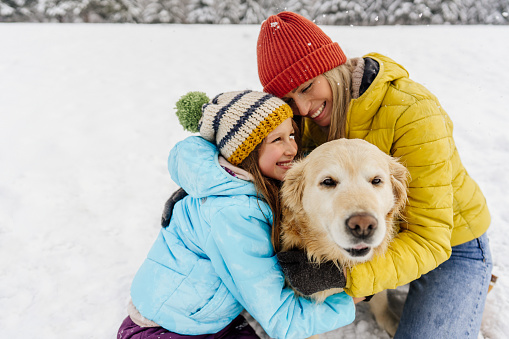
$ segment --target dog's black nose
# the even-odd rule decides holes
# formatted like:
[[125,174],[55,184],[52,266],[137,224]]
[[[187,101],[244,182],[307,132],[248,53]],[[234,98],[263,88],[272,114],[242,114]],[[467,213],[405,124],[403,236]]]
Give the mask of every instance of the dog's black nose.
[[368,214],[357,214],[353,215],[346,220],[346,224],[348,228],[353,235],[358,238],[362,238],[362,239],[370,237],[373,233],[377,227],[377,220],[372,216]]

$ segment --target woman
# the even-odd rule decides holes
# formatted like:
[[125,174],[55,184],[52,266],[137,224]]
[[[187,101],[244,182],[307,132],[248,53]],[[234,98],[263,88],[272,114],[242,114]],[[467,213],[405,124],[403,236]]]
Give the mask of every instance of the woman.
[[308,152],[324,142],[339,138],[360,138],[373,143],[386,153],[401,159],[411,174],[405,219],[400,226],[400,231],[385,257],[378,257],[347,272],[346,292],[355,297],[369,296],[382,290],[410,283],[410,288],[396,338],[436,338],[445,336],[449,338],[476,338],[479,331],[492,268],[491,256],[486,232],[490,223],[490,215],[482,192],[463,167],[452,136],[452,122],[434,95],[421,85],[409,79],[408,73],[402,66],[385,56],[373,53],[360,58],[347,59],[338,44],[334,42],[314,23],[295,13],[282,12],[263,21],[257,44],[258,69],[260,79],[265,91],[284,99],[301,119],[303,152]]

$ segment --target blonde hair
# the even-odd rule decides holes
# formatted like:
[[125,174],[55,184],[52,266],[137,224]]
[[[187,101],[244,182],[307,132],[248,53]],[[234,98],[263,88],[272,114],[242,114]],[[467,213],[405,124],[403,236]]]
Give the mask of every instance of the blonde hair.
[[328,141],[346,137],[346,121],[349,104],[352,98],[352,88],[351,90],[352,82],[352,74],[354,66],[351,59],[348,59],[345,63],[328,71],[323,74],[329,83],[332,91],[333,101],[331,118],[327,142]]

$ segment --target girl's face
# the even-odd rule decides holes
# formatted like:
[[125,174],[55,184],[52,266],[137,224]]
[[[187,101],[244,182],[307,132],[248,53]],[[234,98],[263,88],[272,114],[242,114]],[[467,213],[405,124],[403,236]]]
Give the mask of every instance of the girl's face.
[[328,82],[324,75],[320,75],[304,83],[285,95],[282,99],[289,104],[292,109],[294,114],[310,118],[319,126],[326,127],[330,125],[332,110],[332,91]]
[[294,129],[292,125],[292,119],[288,118],[275,129],[267,135],[267,137],[263,140],[259,151],[258,164],[262,174],[265,176],[282,181],[288,169],[290,169],[292,162],[297,152],[297,145],[294,138]]

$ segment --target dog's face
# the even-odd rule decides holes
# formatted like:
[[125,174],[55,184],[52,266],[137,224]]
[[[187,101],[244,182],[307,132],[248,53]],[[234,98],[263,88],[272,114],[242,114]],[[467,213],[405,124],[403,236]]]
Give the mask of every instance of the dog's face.
[[399,212],[406,200],[406,184],[408,172],[405,167],[370,143],[359,139],[342,139],[326,143],[316,149],[302,161],[296,164],[287,172],[282,192],[285,211],[283,216],[282,233],[283,249],[293,247],[305,248],[316,260],[335,260],[345,264],[353,264],[369,260],[374,254],[385,250],[395,233],[392,220]]

